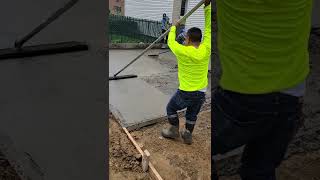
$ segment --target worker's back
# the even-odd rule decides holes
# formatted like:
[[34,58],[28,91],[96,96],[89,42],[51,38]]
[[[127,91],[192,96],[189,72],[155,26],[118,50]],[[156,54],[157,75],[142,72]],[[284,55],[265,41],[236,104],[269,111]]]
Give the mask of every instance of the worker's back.
[[176,40],[176,26],[171,27],[171,32],[170,30],[168,45],[177,58],[178,64],[178,69],[179,89],[185,91],[197,91],[207,87],[208,83],[208,76],[207,78],[209,62],[211,53],[211,5],[206,7],[205,8],[205,28],[204,37],[199,47],[190,46],[186,46],[179,44]]
[[311,22],[312,0],[217,0],[218,45],[219,55],[221,62],[223,72],[221,80],[221,86],[225,89],[247,94],[256,94],[280,91],[295,86],[304,80],[309,72],[309,65],[308,44]]
[[184,49],[186,53],[176,54],[178,62],[178,72],[179,84],[180,84],[179,88],[180,90],[189,91],[194,91],[199,90],[205,88],[208,84],[208,80],[207,75],[210,57],[210,52],[206,46],[207,45],[201,44],[198,49],[192,46],[189,46]]

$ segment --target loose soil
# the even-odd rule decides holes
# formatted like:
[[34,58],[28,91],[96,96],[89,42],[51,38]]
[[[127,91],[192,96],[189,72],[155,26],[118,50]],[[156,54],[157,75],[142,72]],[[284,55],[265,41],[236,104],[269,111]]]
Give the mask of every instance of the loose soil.
[[113,180],[124,180],[122,179],[131,180],[149,180],[150,178],[149,174],[142,171],[141,164],[141,157],[139,153],[135,148],[119,124],[118,124],[113,116],[109,115],[109,178]]
[[[193,144],[189,145],[183,144],[182,139],[174,140],[167,140],[160,135],[161,129],[169,125],[165,122],[160,123],[140,129],[131,133],[137,142],[150,152],[151,156],[151,161],[164,180],[210,180],[211,168],[210,154],[211,132],[211,111],[205,111],[200,113],[193,135]],[[136,157],[137,151],[125,134],[112,117],[110,119],[109,137],[110,147],[110,163],[110,175],[115,179],[122,177],[134,179],[148,179],[151,177],[142,173],[140,161]],[[185,119],[181,116],[180,121],[180,125],[183,129]]]

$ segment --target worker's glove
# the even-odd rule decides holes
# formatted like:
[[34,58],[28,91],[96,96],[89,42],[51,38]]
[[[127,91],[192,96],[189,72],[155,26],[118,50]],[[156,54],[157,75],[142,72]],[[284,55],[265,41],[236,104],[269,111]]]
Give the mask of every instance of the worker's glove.
[[205,0],[204,4],[206,5],[204,6],[208,6],[211,2],[211,0]]

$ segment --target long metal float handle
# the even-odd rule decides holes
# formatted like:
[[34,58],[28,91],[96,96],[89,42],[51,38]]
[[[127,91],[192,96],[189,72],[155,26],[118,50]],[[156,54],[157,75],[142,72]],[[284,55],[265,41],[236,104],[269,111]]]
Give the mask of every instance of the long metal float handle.
[[[116,76],[137,60],[149,50],[158,42],[164,38],[170,31],[170,28],[165,32],[157,39],[151,44],[135,58],[129,63],[124,67],[116,73],[115,72],[114,77]],[[204,5],[205,0],[201,0],[198,4],[185,15],[180,19],[177,22],[177,24],[181,24],[179,23],[183,22],[193,13],[200,7],[201,7],[203,3]]]
[[65,4],[62,8],[59,9],[55,12],[48,18],[43,22],[35,28],[29,33],[22,38],[15,41],[15,45],[14,43],[15,48],[20,49],[24,43],[34,36],[34,35],[38,33],[48,25],[56,19],[65,12],[75,5],[79,0],[70,0],[69,2]]

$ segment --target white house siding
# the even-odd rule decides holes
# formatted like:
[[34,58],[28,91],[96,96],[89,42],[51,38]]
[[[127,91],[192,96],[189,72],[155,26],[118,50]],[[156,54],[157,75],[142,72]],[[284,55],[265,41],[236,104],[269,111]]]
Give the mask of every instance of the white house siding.
[[[125,16],[128,16],[138,18],[153,20],[157,21],[161,21],[163,13],[166,13],[169,18],[170,18],[170,23],[172,19],[173,1],[174,0],[125,0]],[[203,32],[204,28],[204,11],[202,6],[187,19],[186,24],[187,29],[191,27],[199,27]],[[188,0],[187,5],[187,12],[191,10],[199,1],[200,0]]]
[[[197,27],[204,31],[204,10],[202,5],[198,10],[197,10],[190,16],[186,22],[186,29],[188,29],[192,27]],[[187,12],[189,11],[199,3],[199,0],[188,0],[187,8]]]
[[161,21],[163,13],[166,13],[170,20],[171,21],[172,12],[173,6],[173,0],[125,0],[125,16],[133,17],[138,18],[153,20],[157,21]]

